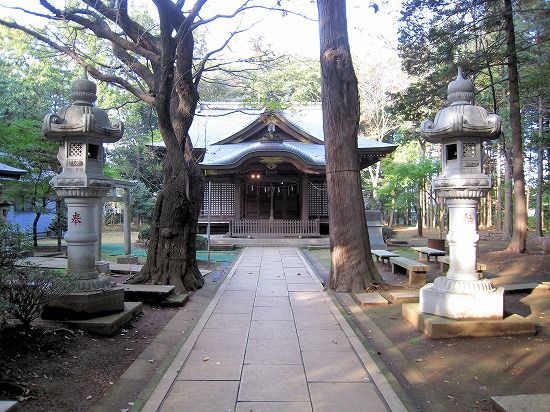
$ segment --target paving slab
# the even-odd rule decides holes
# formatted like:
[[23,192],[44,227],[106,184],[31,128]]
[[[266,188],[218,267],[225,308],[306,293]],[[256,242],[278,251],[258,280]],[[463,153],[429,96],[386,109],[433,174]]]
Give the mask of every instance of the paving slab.
[[20,408],[20,404],[16,401],[7,401],[4,400],[0,401],[0,412],[18,412],[23,410]]
[[544,394],[527,394],[504,396],[495,396],[491,397],[491,402],[497,411],[504,412],[524,412],[547,411],[550,409],[550,393]]
[[539,286],[539,283],[524,283],[526,284],[521,284],[503,285],[505,294],[506,293],[529,293]]
[[355,293],[351,295],[357,303],[362,306],[388,305],[389,301],[378,293]]
[[389,291],[385,293],[381,293],[382,296],[388,300],[393,303],[414,303],[419,301],[419,293],[418,289],[413,291]]

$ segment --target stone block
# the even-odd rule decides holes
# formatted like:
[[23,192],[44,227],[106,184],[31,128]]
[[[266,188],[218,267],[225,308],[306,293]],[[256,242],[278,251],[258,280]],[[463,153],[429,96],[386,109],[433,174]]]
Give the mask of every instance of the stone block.
[[109,266],[109,262],[103,261],[96,261],[95,263],[95,267],[98,272],[104,274],[108,274],[110,273]]
[[70,293],[62,298],[50,302],[44,306],[41,317],[44,319],[57,320],[63,321],[67,320],[90,319],[96,317],[124,311],[124,290],[121,288],[113,288],[111,289],[87,292]]
[[138,256],[134,255],[124,255],[120,256],[117,256],[117,263],[120,264],[137,264],[138,262]]
[[351,295],[358,305],[363,306],[385,305],[389,305],[389,301],[378,293],[355,293]]
[[136,316],[142,312],[142,302],[126,302],[122,311],[112,314],[104,316],[88,319],[64,321],[62,322],[64,323],[85,331],[102,335],[112,335],[115,333],[128,323]]
[[383,294],[387,299],[394,303],[415,303],[419,301],[419,291],[389,291]]
[[459,320],[428,314],[421,312],[417,303],[406,303],[402,305],[402,316],[406,320],[414,327],[433,339],[446,339],[464,337],[482,337],[505,336],[530,335],[535,335],[536,331],[536,323],[526,319],[518,315],[512,315],[503,319],[497,320],[486,319],[468,320]]

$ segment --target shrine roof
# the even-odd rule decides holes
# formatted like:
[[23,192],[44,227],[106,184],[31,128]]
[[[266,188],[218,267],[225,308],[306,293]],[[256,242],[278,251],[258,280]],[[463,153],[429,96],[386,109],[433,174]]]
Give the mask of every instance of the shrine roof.
[[0,177],[7,178],[12,178],[19,179],[20,176],[27,173],[27,171],[10,166],[3,163],[0,163]]
[[[209,168],[234,168],[251,156],[273,156],[277,154],[291,156],[313,168],[324,168],[325,164],[324,137],[321,104],[310,104],[272,112],[263,108],[246,108],[236,103],[225,103],[203,103],[198,107],[189,133],[194,150],[204,152],[200,167]],[[362,167],[374,163],[393,151],[398,146],[360,137],[358,137],[358,146]],[[268,123],[275,125],[273,134],[268,133]],[[154,144],[158,147],[164,147],[163,142]],[[272,140],[266,138],[267,136],[276,137]]]

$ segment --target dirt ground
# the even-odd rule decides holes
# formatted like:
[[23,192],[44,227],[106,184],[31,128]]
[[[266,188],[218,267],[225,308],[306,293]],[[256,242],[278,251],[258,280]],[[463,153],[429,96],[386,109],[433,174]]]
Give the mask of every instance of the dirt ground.
[[[505,294],[505,312],[518,314],[533,320],[537,323],[537,334],[532,336],[433,340],[415,329],[401,317],[401,304],[382,306],[363,307],[362,311],[369,316],[366,322],[350,306],[348,312],[355,316],[357,324],[385,367],[392,373],[420,411],[493,411],[490,396],[523,394],[550,393],[550,290],[537,289],[529,293]],[[550,255],[542,253],[542,239],[530,236],[528,240],[528,253],[517,254],[504,251],[510,241],[504,235],[480,229],[479,254],[478,262],[488,265],[483,277],[490,278],[496,286],[516,284],[550,282]],[[428,237],[438,237],[436,233],[425,233],[423,238],[414,237],[416,230],[399,230],[396,240],[408,243],[389,247],[403,255],[417,260],[419,254],[409,249],[413,246],[426,246]],[[388,267],[377,263],[378,268],[385,278],[398,285],[406,285],[406,276],[393,276]],[[428,279],[429,283],[442,274],[440,268],[432,259]],[[327,256],[319,250],[316,257],[327,267]],[[351,297],[339,296],[341,303],[351,302]]]
[[[355,317],[359,328],[371,347],[373,356],[381,362],[382,368],[390,371],[413,402],[412,410],[431,411],[456,411],[493,410],[489,401],[490,396],[550,392],[550,291],[536,289],[530,293],[510,294],[505,295],[505,310],[510,313],[517,313],[537,321],[537,335],[520,337],[432,340],[411,327],[401,316],[401,304],[359,308],[350,303],[348,313]],[[25,411],[85,411],[90,409],[116,381],[178,310],[145,305],[144,312],[123,330],[113,336],[105,337],[69,329],[55,323],[39,321],[29,333],[17,327],[10,327],[0,332],[0,399],[20,399]],[[479,261],[488,265],[485,274],[497,285],[550,281],[550,255],[542,254],[541,239],[528,238],[528,253],[518,255],[503,251],[509,241],[500,234],[480,230]],[[396,239],[408,243],[389,248],[415,259],[417,254],[409,250],[411,246],[426,245],[428,236],[438,237],[435,233],[425,233],[423,238],[414,237],[415,231],[402,229]],[[391,275],[386,267],[377,264],[381,272],[396,285],[406,284],[406,280]],[[317,258],[319,266],[328,266],[327,250],[307,254]],[[439,266],[431,262],[429,281],[441,274]],[[339,298],[345,305],[351,298],[343,294]]]

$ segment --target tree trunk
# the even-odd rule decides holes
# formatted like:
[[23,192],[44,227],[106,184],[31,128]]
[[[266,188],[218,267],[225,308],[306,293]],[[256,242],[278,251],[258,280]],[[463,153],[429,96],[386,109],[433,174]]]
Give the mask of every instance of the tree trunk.
[[505,232],[511,238],[513,231],[513,201],[512,178],[512,168],[511,163],[509,158],[505,157],[505,180],[504,178],[505,186],[504,216]]
[[535,224],[535,235],[539,237],[543,237],[543,178],[543,160],[544,162],[543,135],[544,120],[543,113],[543,105],[542,96],[539,96],[539,140],[541,147],[538,152],[537,163],[537,186],[536,201]]
[[[176,292],[199,289],[204,283],[196,259],[196,239],[199,215],[204,195],[204,178],[192,155],[188,134],[194,115],[199,96],[192,75],[194,41],[189,19],[178,28],[176,42],[171,37],[173,29],[170,8],[163,4],[159,9],[161,36],[164,45],[158,71],[158,88],[155,100],[155,107],[158,117],[159,129],[167,149],[164,161],[164,178],[163,187],[157,201],[151,226],[151,237],[149,242],[147,260],[140,272],[129,283],[169,284],[175,286]],[[174,68],[174,55],[178,56]]]
[[[168,285],[173,285],[177,292],[196,290],[205,283],[197,264],[196,257],[196,241],[198,217],[203,200],[204,190],[204,179],[198,168],[194,163],[190,163],[189,173],[182,169],[171,181],[164,184],[156,204],[151,225],[151,236],[148,246],[148,256],[145,264],[138,275],[133,278],[130,283],[146,283]],[[185,188],[189,186],[189,195],[187,196]]]
[[523,139],[521,125],[519,82],[517,66],[517,58],[513,17],[512,0],[504,0],[504,18],[506,35],[507,53],[507,61],[509,81],[510,107],[510,122],[512,138],[513,162],[514,196],[514,228],[511,240],[507,250],[515,252],[522,253],[526,251],[527,225],[527,211],[525,195],[524,161],[523,156]]
[[503,231],[502,218],[502,170],[501,159],[502,161],[501,144],[499,140],[497,151],[497,167],[496,198],[495,227],[496,231]]
[[357,80],[353,68],[348,42],[345,0],[317,0],[320,36],[323,122],[325,137],[327,188],[329,203],[331,258],[330,288],[340,292],[359,292],[367,290],[373,282],[381,282],[382,279],[372,260],[361,186],[359,162],[357,151],[357,143],[359,116],[359,104]]
[[32,226],[32,230],[33,246],[36,247],[38,246],[38,239],[37,228],[38,222],[41,216],[41,212],[36,212],[33,221]]

